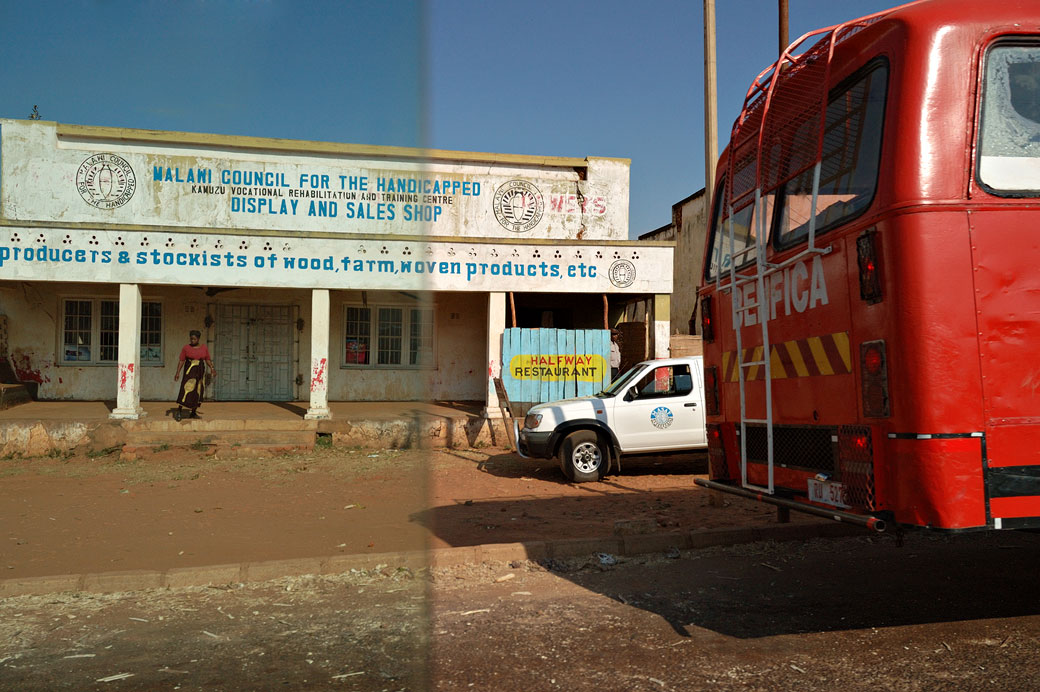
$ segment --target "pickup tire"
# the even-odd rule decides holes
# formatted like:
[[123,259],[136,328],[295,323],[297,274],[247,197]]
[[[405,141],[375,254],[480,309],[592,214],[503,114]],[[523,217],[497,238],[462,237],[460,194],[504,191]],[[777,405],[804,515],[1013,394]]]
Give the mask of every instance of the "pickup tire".
[[578,483],[599,481],[605,475],[608,466],[609,454],[596,432],[589,430],[580,430],[572,433],[565,438],[559,450],[559,460],[564,474],[570,481]]

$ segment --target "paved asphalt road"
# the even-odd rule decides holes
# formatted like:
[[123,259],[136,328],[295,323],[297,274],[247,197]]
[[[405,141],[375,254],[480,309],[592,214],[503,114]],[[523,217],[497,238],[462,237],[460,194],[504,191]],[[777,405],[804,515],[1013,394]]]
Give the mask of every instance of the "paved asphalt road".
[[254,584],[103,594],[69,594],[0,600],[0,689],[7,690],[269,690],[620,690],[1034,690],[1040,677],[1040,596],[1037,592],[1040,534],[986,533],[960,535],[911,534],[901,548],[890,537],[864,536],[711,548],[676,555],[618,559],[608,555],[548,563],[491,563],[417,572],[386,565],[376,570],[319,578],[299,577]]

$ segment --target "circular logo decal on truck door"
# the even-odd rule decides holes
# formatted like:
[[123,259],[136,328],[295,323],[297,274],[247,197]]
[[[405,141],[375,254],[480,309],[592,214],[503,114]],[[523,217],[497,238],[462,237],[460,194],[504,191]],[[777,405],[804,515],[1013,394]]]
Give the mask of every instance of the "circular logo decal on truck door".
[[650,417],[651,422],[657,429],[664,429],[670,427],[674,419],[673,415],[669,408],[661,406],[656,408],[651,412]]

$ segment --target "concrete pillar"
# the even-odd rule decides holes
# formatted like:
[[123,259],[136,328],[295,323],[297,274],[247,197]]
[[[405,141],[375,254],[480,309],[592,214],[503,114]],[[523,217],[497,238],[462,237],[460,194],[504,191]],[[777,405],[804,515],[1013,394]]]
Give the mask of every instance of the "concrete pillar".
[[142,305],[141,293],[138,284],[121,284],[119,293],[118,374],[116,407],[110,414],[110,418],[135,420],[147,415],[140,405],[140,356]]
[[502,367],[502,340],[506,322],[506,292],[492,292],[488,294],[487,355],[487,384],[485,414],[486,418],[503,418],[503,413],[494,383],[494,378],[501,377]]
[[328,419],[332,418],[328,403],[328,382],[330,331],[330,293],[328,289],[314,289],[312,293],[311,306],[311,367],[310,390],[310,407],[305,415],[305,419]]
[[651,352],[653,358],[670,358],[670,294],[655,294],[653,302],[653,309],[651,339]]

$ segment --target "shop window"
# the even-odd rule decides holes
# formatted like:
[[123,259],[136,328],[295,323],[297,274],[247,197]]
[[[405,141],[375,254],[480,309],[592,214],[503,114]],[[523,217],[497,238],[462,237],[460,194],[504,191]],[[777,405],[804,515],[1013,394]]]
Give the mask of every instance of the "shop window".
[[424,367],[433,365],[434,342],[433,311],[429,309],[388,306],[345,306],[344,346],[344,363],[349,366],[402,367]]
[[420,309],[412,308],[410,315],[409,365],[433,365],[433,310]]
[[[114,364],[118,361],[119,321],[119,304],[117,300],[99,299],[64,299],[62,305],[63,338],[60,361],[64,364],[86,365],[97,364]],[[140,360],[142,364],[162,365],[162,303],[142,301],[142,307]]]
[[140,356],[142,363],[155,364],[162,364],[162,307],[160,302],[142,302],[141,341],[141,352]]
[[346,309],[345,338],[345,363],[350,364],[370,364],[369,355],[371,344],[371,309],[366,307],[348,307]]
[[377,349],[377,364],[382,365],[399,365],[401,360],[403,325],[403,310],[399,308],[378,308],[378,317],[377,332],[378,336]]

